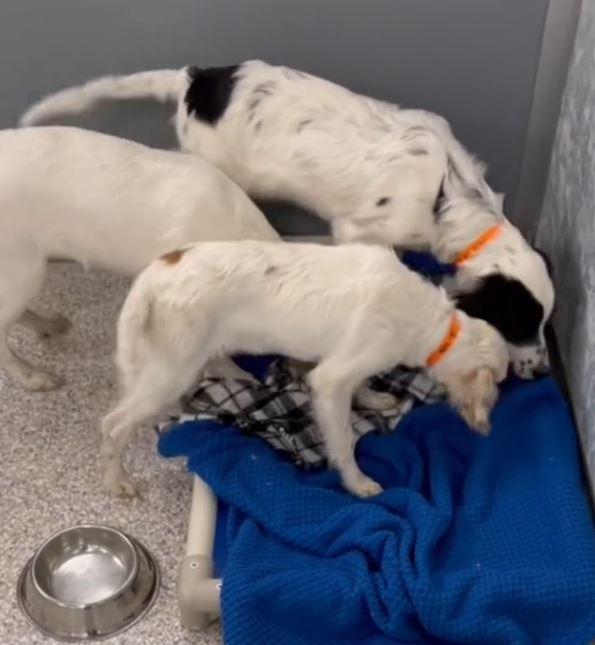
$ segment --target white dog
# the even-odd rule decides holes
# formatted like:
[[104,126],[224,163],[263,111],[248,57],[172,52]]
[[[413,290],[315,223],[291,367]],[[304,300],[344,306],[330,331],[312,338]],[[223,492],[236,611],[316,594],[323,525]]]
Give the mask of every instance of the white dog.
[[49,258],[63,257],[133,275],[138,273],[160,254],[193,241],[251,239],[275,241],[280,239],[260,211],[237,185],[218,169],[196,156],[157,150],[109,136],[73,128],[36,128],[0,131],[0,365],[18,382],[31,390],[46,390],[59,386],[59,378],[34,368],[12,352],[6,340],[10,326],[17,321],[31,327],[41,335],[52,335],[66,330],[69,322],[60,315],[34,313],[27,308],[43,286]]
[[355,390],[367,377],[398,364],[425,368],[446,386],[451,401],[471,426],[483,434],[489,431],[489,413],[497,398],[497,385],[507,372],[508,354],[503,339],[490,325],[456,310],[445,293],[402,265],[391,250],[369,245],[324,246],[308,244],[276,244],[248,241],[199,243],[169,254],[153,262],[136,280],[122,309],[118,329],[117,361],[124,397],[103,422],[105,485],[116,494],[135,495],[135,488],[122,466],[122,452],[134,427],[156,415],[187,390],[208,361],[238,352],[277,353],[318,364],[309,375],[317,421],[326,444],[329,463],[339,471],[345,488],[362,497],[380,492],[380,486],[362,473],[355,462],[349,422],[350,401]]
[[252,196],[293,200],[329,220],[337,241],[369,241],[406,248],[430,248],[442,262],[457,262],[459,269],[449,288],[459,300],[458,306],[471,315],[482,318],[497,328],[507,341],[516,373],[526,378],[547,365],[543,328],[553,308],[554,295],[552,283],[543,259],[503,216],[501,198],[493,193],[484,180],[484,170],[457,141],[443,117],[424,111],[407,109],[352,93],[347,89],[296,70],[251,61],[229,68],[165,70],[101,79],[57,93],[34,105],[23,117],[22,122],[29,125],[61,114],[81,112],[104,98],[123,99],[145,97],[178,101],[176,128],[181,147],[211,159]]

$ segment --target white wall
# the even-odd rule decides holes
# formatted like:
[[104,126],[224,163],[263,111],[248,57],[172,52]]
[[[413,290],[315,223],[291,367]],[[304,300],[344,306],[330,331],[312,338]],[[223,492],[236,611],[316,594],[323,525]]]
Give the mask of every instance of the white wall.
[[[21,111],[40,95],[101,74],[196,63],[200,66],[231,64],[253,56],[302,68],[369,94],[406,105],[435,110],[447,117],[463,142],[490,165],[490,179],[497,190],[506,192],[512,205],[518,183],[548,0],[0,0],[0,128],[14,125]],[[165,109],[139,104],[106,108],[94,117],[76,122],[160,146],[172,146],[174,141]],[[304,227],[299,217],[287,219],[294,232],[313,232],[311,225]]]
[[553,256],[558,294],[556,324],[562,358],[565,366],[595,492],[595,0],[583,0],[573,59],[569,73],[556,139],[542,216],[538,232],[538,244]]

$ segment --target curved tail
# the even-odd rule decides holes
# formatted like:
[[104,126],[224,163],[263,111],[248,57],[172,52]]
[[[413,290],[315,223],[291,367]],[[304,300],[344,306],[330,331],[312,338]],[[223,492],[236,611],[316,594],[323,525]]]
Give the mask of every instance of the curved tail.
[[153,305],[153,300],[146,277],[141,273],[135,281],[125,301],[119,316],[117,328],[117,342],[116,361],[119,374],[120,386],[126,391],[130,389],[138,377],[148,350],[149,337],[151,332],[151,320]]
[[102,100],[118,100],[151,98],[161,101],[175,101],[187,87],[188,83],[186,68],[176,70],[162,70],[148,71],[122,76],[108,76],[90,81],[83,85],[68,88],[47,96],[29,108],[22,116],[20,120],[20,126],[30,126],[42,121],[63,115],[79,114],[89,109],[96,103]]

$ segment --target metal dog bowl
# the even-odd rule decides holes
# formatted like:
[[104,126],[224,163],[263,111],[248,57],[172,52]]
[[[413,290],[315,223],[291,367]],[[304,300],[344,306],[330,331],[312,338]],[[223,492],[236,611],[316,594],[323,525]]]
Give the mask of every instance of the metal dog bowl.
[[157,566],[151,555],[140,543],[118,530],[103,526],[83,525],[64,530],[52,536],[41,546],[23,569],[18,582],[17,594],[20,607],[27,617],[44,633],[60,640],[86,640],[111,636],[131,626],[149,610],[157,594],[159,586],[159,574]]

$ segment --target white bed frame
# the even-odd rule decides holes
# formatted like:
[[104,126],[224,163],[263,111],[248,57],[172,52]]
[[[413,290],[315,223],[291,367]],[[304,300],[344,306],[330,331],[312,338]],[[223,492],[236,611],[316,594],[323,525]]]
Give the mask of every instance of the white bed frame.
[[182,624],[188,629],[193,630],[203,629],[221,614],[220,598],[222,582],[220,578],[214,578],[213,554],[217,517],[217,499],[209,487],[195,475],[194,480],[189,523],[184,557],[181,563],[178,580],[178,597]]

